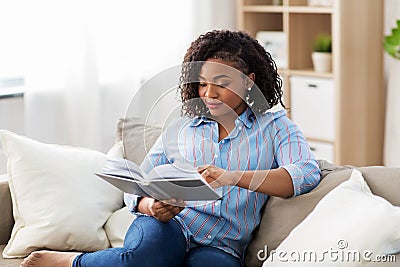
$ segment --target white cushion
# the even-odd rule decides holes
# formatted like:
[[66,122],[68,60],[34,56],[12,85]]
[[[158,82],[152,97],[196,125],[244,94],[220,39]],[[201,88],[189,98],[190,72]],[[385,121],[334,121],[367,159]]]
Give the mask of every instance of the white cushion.
[[395,254],[400,251],[400,207],[394,206],[384,199],[372,194],[361,173],[357,170],[353,170],[351,177],[331,191],[319,202],[315,208],[289,235],[268,258],[264,263],[264,267],[283,266],[354,266],[359,262],[367,262],[383,255]]
[[123,207],[112,214],[109,218],[107,222],[104,227],[105,230],[112,247],[123,247],[124,239],[126,234],[131,224],[136,217],[133,213],[131,213],[127,207]]
[[124,154],[123,149],[123,145],[122,141],[117,141],[113,146],[107,153],[107,158],[123,158]]
[[[131,213],[127,207],[122,208],[117,210],[112,213],[104,226],[104,228],[111,246],[112,247],[122,247],[126,233],[130,226],[132,222],[137,216]],[[111,148],[107,154],[108,158],[123,158],[124,150],[122,141],[119,141]]]
[[[104,227],[106,233],[109,241],[112,247],[122,247],[126,233],[130,226],[132,222],[137,216],[131,213],[127,207],[124,207],[118,210],[117,210],[111,214],[106,223]],[[124,150],[122,141],[119,141],[113,146],[107,154],[108,158],[123,158]]]
[[8,258],[27,256],[31,252],[40,248],[65,251],[69,250],[86,251],[93,251],[106,248],[110,245],[103,227],[111,213],[123,206],[123,193],[119,190],[95,176],[94,172],[101,170],[105,163],[107,156],[103,153],[87,149],[66,146],[46,144],[6,131],[2,130],[0,136],[4,151],[7,157],[7,166],[9,178],[9,183],[13,204],[13,209],[15,224],[9,241],[3,252],[3,257]]

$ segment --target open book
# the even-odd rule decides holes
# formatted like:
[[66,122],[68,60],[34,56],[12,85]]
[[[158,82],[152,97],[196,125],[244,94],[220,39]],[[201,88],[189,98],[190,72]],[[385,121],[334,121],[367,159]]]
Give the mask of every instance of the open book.
[[177,199],[175,200],[192,201],[216,200],[221,197],[204,179],[193,167],[183,166],[179,166],[171,164],[159,165],[155,167],[147,174],[142,171],[138,165],[125,159],[108,159],[102,172],[95,174],[106,181],[110,183],[124,192],[145,197],[149,197],[160,200]]

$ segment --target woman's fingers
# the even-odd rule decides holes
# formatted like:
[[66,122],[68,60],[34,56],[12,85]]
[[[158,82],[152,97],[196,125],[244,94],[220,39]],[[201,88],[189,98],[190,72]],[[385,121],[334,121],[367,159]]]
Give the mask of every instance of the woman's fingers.
[[215,166],[209,165],[204,165],[206,166],[202,166],[201,170],[200,168],[200,173],[204,178],[208,177],[213,179],[215,180],[219,178],[223,173],[225,170],[219,168]]
[[[156,200],[153,204],[151,208],[152,216],[161,221],[165,222],[171,219],[181,211],[184,209],[185,204],[183,201],[169,200],[168,202],[164,201],[160,201]],[[173,203],[174,205],[169,204],[169,203]],[[180,204],[180,206],[177,205]]]
[[214,188],[216,188],[221,186],[223,185],[219,183],[218,180],[219,179],[221,174],[220,171],[222,169],[216,168],[218,167],[208,165],[206,168],[202,168],[200,173],[202,176],[206,181],[208,183]]
[[219,185],[218,181],[211,176],[205,175],[203,177],[206,181],[209,184],[214,188],[220,187],[219,186]]
[[185,201],[173,199],[169,199],[171,200],[165,200],[161,201],[166,207],[166,205],[175,206],[180,206],[178,207],[186,206],[186,205]]
[[226,185],[236,185],[238,179],[234,174],[233,172],[227,171],[218,167],[210,165],[206,165],[208,166],[202,166],[197,170],[200,170],[200,173],[205,180],[214,188],[217,188]]
[[181,211],[182,210],[178,208],[180,207],[176,207],[173,209],[169,209],[171,210],[165,209],[160,211],[155,214],[154,217],[159,220],[165,222],[170,220],[171,219]]
[[207,169],[212,166],[210,165],[204,165],[200,166],[196,168],[197,172],[199,172],[201,174]]

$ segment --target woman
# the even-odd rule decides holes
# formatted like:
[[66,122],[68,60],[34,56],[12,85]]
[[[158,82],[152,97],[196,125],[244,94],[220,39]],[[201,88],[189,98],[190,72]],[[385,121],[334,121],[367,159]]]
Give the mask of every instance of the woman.
[[281,82],[274,62],[271,57],[255,39],[243,32],[221,30],[206,33],[193,42],[185,55],[179,87],[182,103],[182,118],[168,127],[147,155],[141,167],[147,171],[160,164],[191,164],[222,196],[220,200],[209,202],[193,202],[183,203],[173,200],[166,202],[126,194],[125,201],[132,211],[139,215],[127,232],[123,248],[115,248],[89,253],[34,252],[23,262],[23,266],[219,266],[241,266],[242,258],[253,231],[260,221],[260,211],[270,195],[287,198],[308,192],[318,184],[320,177],[318,166],[303,135],[295,124],[287,118],[284,109],[273,113],[269,108],[282,103]]

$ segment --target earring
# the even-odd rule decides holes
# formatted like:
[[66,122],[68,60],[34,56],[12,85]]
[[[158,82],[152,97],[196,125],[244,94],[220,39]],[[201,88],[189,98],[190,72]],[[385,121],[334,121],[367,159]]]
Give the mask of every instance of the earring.
[[247,91],[251,91],[252,89],[252,87],[248,87],[247,90]]

